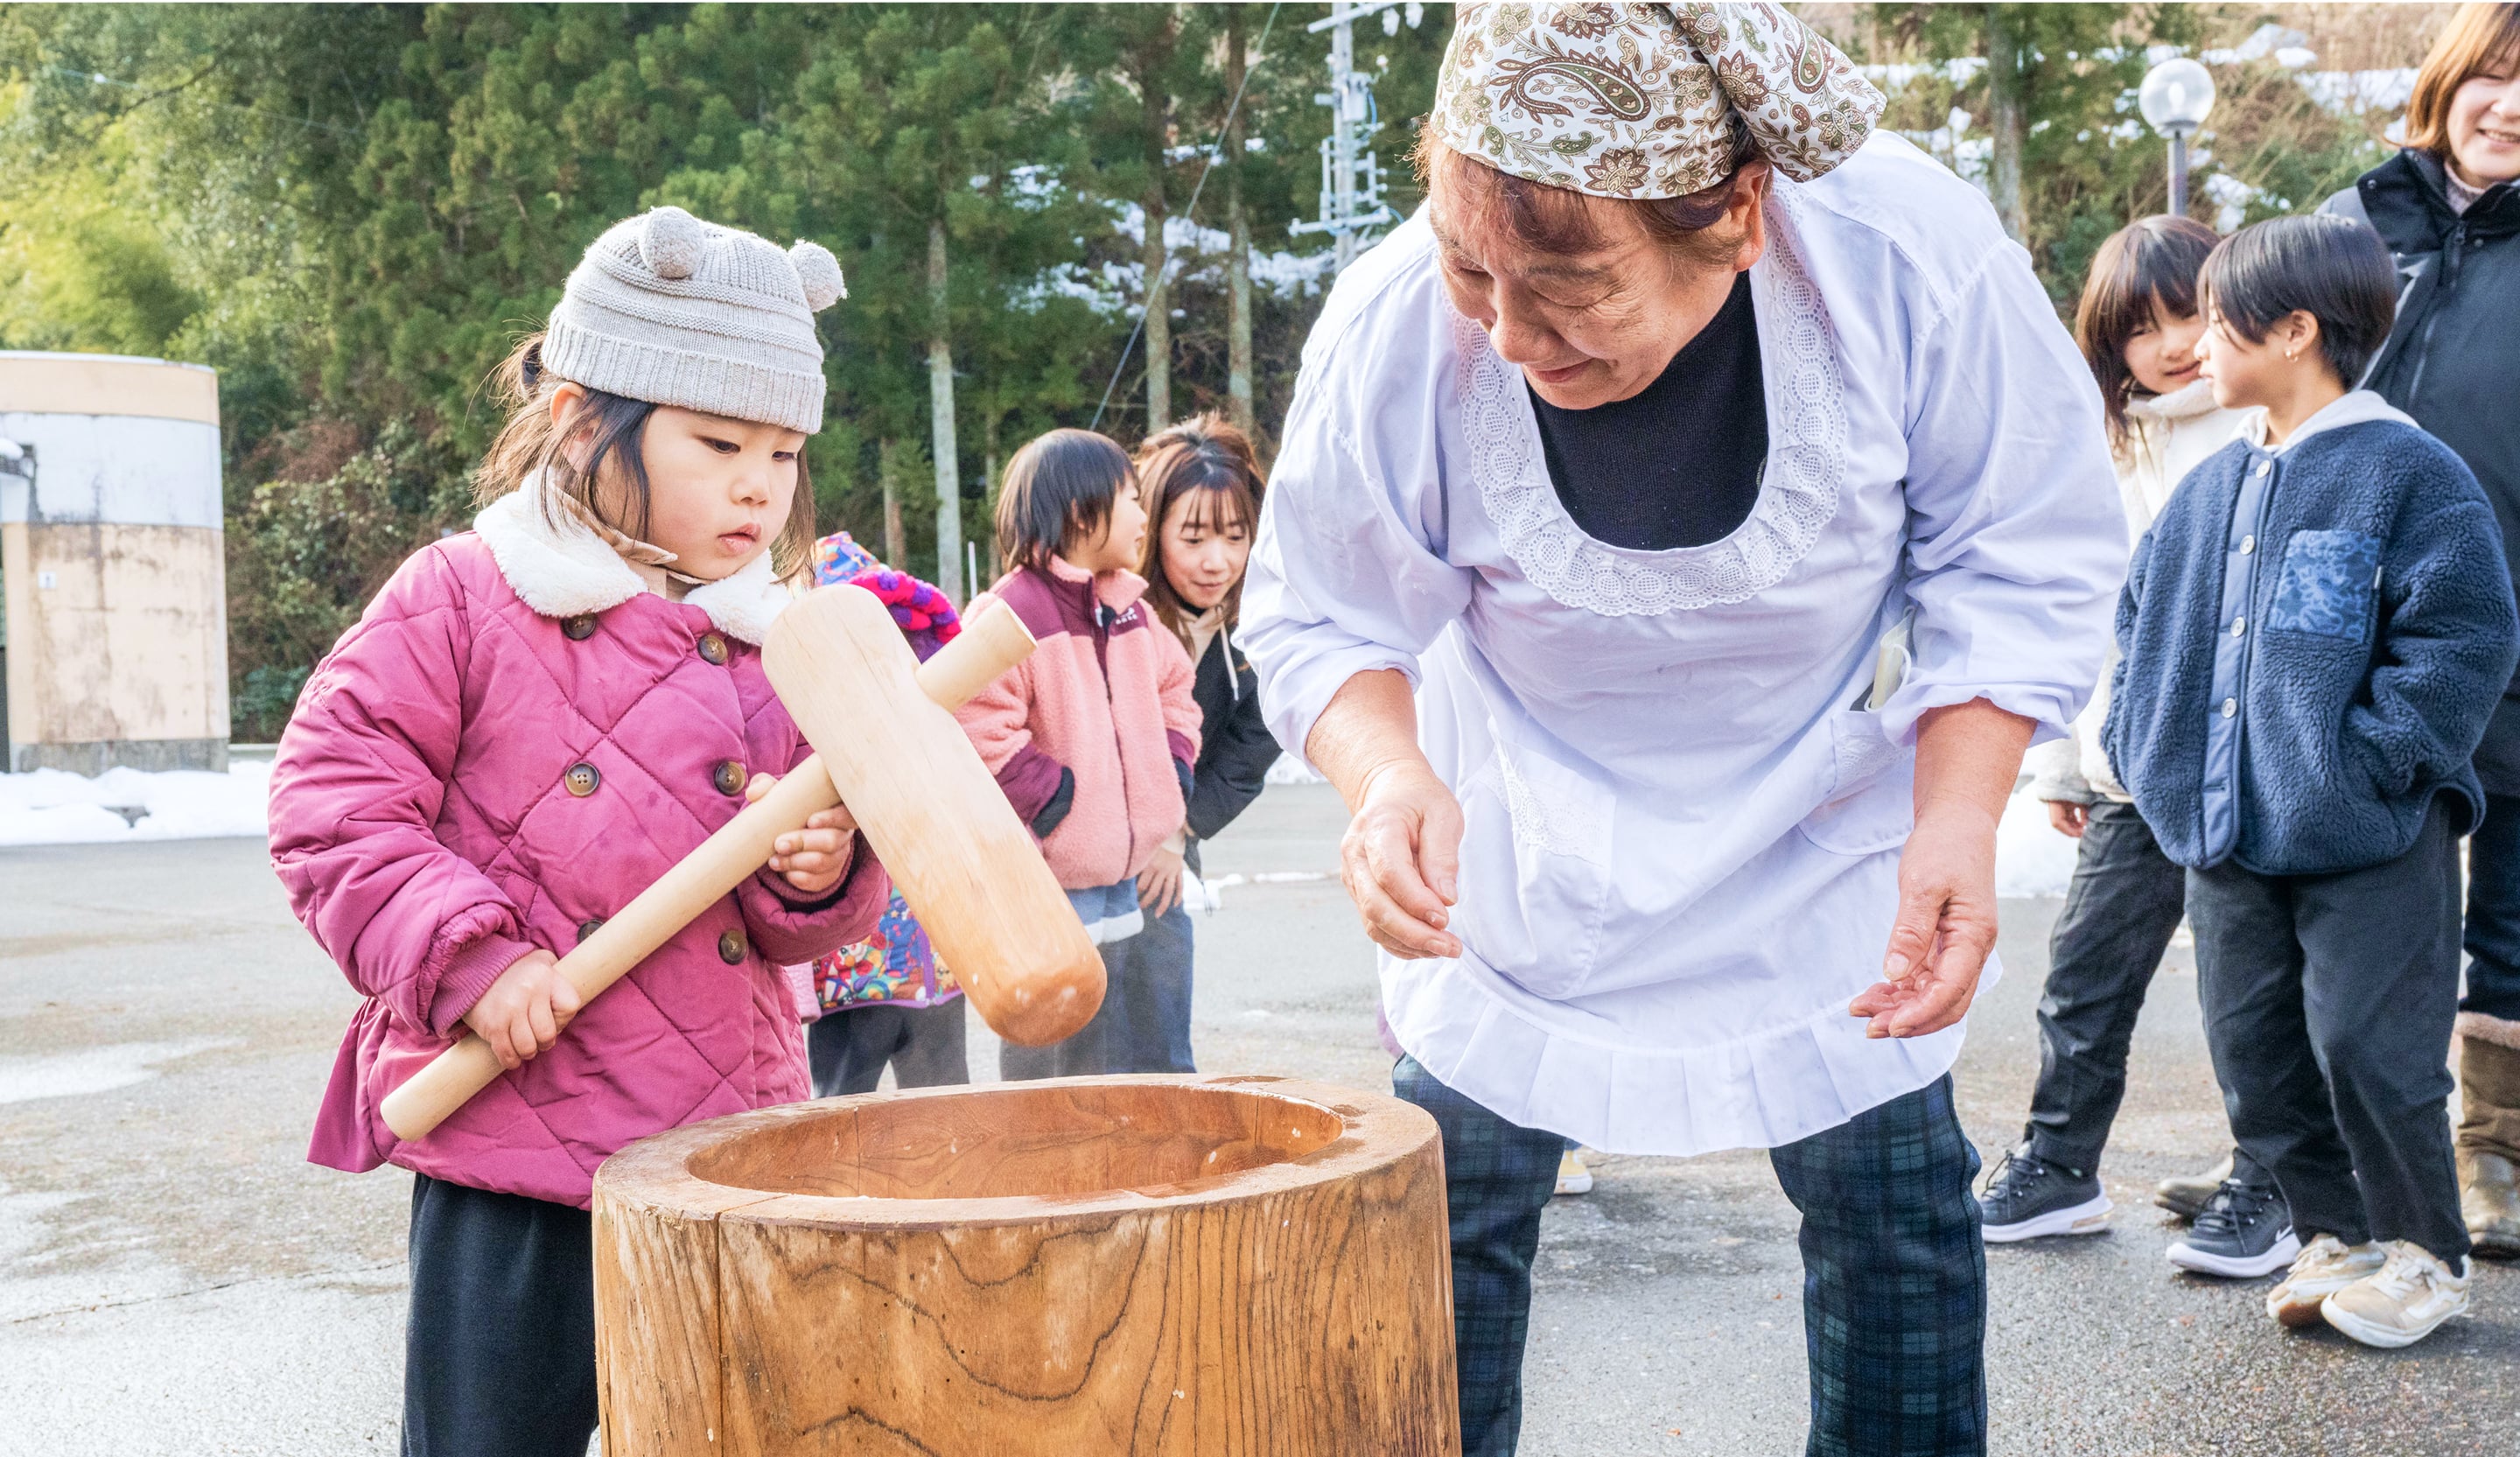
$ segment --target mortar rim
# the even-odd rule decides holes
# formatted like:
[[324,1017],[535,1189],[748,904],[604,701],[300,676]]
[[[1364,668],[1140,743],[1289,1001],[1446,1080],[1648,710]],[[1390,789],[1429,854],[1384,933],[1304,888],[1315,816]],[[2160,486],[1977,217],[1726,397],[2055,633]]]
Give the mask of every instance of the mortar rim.
[[[608,1205],[658,1210],[686,1218],[844,1231],[898,1232],[1036,1225],[1244,1202],[1348,1179],[1401,1162],[1432,1145],[1440,1152],[1440,1134],[1431,1115],[1394,1096],[1305,1079],[1250,1074],[1109,1074],[981,1085],[965,1084],[806,1101],[730,1115],[651,1135],[623,1148],[598,1167],[591,1202],[600,1216]],[[1343,1133],[1323,1147],[1288,1160],[1170,1185],[1153,1194],[1126,1188],[1080,1195],[1009,1195],[968,1199],[897,1199],[878,1196],[831,1196],[736,1187],[692,1174],[689,1163],[726,1138],[830,1113],[837,1104],[865,1107],[938,1098],[970,1097],[1066,1087],[1149,1085],[1192,1087],[1310,1105],[1341,1120]]]

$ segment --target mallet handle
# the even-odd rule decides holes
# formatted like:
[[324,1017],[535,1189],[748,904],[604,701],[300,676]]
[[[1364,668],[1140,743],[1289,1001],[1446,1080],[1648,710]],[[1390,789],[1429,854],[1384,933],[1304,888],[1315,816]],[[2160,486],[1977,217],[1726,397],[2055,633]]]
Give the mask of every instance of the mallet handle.
[[[814,754],[784,776],[760,800],[750,803],[561,959],[557,969],[585,1004],[603,992],[706,909],[766,864],[777,837],[800,829],[812,815],[840,803],[821,757]],[[471,1032],[387,1095],[380,1110],[388,1128],[405,1141],[423,1138],[500,1076],[503,1068],[484,1040]],[[1035,642],[1012,610],[1000,603],[966,624],[965,631],[919,668],[921,689],[950,711],[1031,653]]]

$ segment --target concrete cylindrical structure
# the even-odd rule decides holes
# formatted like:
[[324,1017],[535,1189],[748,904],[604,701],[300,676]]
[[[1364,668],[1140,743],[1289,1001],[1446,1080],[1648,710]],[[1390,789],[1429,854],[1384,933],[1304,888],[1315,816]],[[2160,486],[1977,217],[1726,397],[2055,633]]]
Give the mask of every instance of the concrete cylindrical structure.
[[0,655],[5,655],[6,769],[22,771],[51,766],[94,775],[112,767],[225,769],[229,724],[219,420],[215,372],[203,367],[118,356],[0,351],[0,436],[26,448],[33,478],[0,474]]
[[1445,1191],[1439,1131],[1424,1111],[1385,1095],[1266,1077],[1159,1075],[941,1088],[798,1104],[698,1123],[636,1143],[601,1166],[593,1183],[598,1358],[606,1451],[655,1457],[891,1457],[897,1454],[1457,1457],[1460,1451]]

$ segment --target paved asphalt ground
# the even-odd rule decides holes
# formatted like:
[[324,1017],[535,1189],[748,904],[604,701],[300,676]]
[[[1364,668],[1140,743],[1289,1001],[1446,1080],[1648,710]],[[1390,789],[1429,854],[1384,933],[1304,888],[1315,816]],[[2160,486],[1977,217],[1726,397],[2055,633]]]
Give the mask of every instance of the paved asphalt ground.
[[[395,1444],[408,1179],[392,1169],[351,1178],[303,1163],[304,1136],[353,997],[291,918],[255,842],[0,850],[0,1456],[390,1452]],[[2520,1272],[2481,1265],[2476,1314],[2405,1353],[2366,1352],[2325,1332],[2280,1335],[2258,1311],[2263,1287],[2178,1276],[2161,1258],[2171,1234],[2145,1201],[2151,1180],[2218,1157],[2220,1112],[2196,1020],[2191,962],[2175,948],[2137,1037],[2134,1083],[2104,1173],[2120,1212],[2106,1237],[1993,1250],[1989,1376],[1997,1454],[2511,1454],[2520,1451]],[[1541,1255],[1523,1451],[1536,1457],[1598,1453],[1781,1457],[1802,1450],[1805,1394],[1793,1215],[1759,1154],[1682,1161],[1599,1157],[1597,1192],[1552,1206]],[[1387,1060],[1375,1044],[1371,957],[1334,880],[1229,884],[1221,913],[1201,922],[1196,1041],[1206,1070],[1267,1070],[1386,1088]],[[1958,1080],[1970,1132],[1991,1152],[2016,1133],[2038,1060],[2032,1016],[2054,902],[2007,902],[2004,981],[1980,1004]],[[1324,787],[1275,788],[1210,854],[1216,877],[1329,871],[1343,815]],[[993,1077],[994,1049],[974,1023],[974,1071]]]

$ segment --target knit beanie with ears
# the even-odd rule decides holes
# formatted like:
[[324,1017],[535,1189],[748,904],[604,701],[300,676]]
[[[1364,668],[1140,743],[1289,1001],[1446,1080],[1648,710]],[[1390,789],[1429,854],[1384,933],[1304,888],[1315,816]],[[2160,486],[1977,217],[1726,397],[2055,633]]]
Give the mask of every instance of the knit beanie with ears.
[[816,433],[821,428],[827,387],[813,315],[846,295],[842,273],[832,253],[819,244],[801,241],[786,251],[754,234],[702,221],[677,206],[662,206],[611,226],[587,250],[549,320],[540,361],[552,374],[592,390]]

